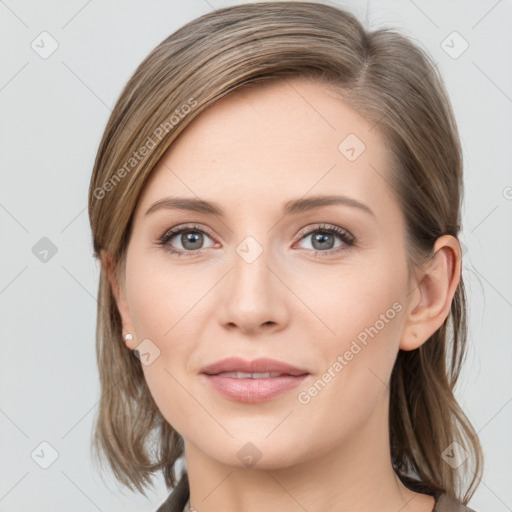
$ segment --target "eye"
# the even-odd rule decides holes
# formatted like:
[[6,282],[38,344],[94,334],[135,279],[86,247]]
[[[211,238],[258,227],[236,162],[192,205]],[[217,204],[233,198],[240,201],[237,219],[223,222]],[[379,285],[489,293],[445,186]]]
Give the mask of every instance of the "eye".
[[[300,234],[300,239],[301,241],[311,237],[311,243],[312,247],[306,247],[306,249],[312,250],[318,253],[327,254],[336,253],[347,249],[351,247],[355,244],[355,239],[349,232],[337,226],[331,226],[321,225],[307,231],[302,231]],[[336,238],[342,242],[335,246]]]
[[[167,231],[161,236],[157,243],[159,245],[165,247],[167,251],[178,256],[184,255],[191,256],[202,254],[203,250],[215,245],[210,235],[203,229],[196,225],[186,225],[180,227],[174,228]],[[301,241],[311,237],[311,247],[304,248],[319,254],[326,255],[340,252],[349,248],[355,245],[355,239],[349,232],[337,226],[331,225],[320,225],[312,229],[302,231],[299,235]],[[205,237],[213,242],[204,248]],[[341,242],[336,245],[336,238]]]
[[[168,251],[179,256],[182,255],[194,255],[202,252],[204,242],[206,237],[211,239],[210,235],[196,225],[188,225],[169,230],[159,239],[158,244],[162,246],[165,246]],[[213,243],[211,245],[205,248],[211,247]]]

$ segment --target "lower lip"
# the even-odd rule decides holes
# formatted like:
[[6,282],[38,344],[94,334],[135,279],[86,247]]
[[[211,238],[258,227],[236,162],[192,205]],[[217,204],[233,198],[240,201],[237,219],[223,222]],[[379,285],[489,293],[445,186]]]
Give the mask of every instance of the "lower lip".
[[265,378],[238,378],[219,375],[211,375],[203,374],[212,387],[218,392],[231,400],[248,403],[259,403],[270,399],[280,395],[291,389],[297,387],[309,374],[297,376],[284,375],[279,377]]

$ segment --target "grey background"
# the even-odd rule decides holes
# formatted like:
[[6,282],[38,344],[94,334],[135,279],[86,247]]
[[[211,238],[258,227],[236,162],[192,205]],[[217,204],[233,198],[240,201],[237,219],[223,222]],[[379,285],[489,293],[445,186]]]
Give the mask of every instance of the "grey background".
[[[167,495],[161,479],[149,500],[118,488],[108,472],[103,480],[89,459],[90,432],[99,396],[94,343],[98,266],[93,258],[86,207],[88,184],[96,151],[110,111],[125,82],[148,52],[182,24],[211,10],[240,2],[212,1],[44,1],[0,0],[0,131],[0,236],[1,385],[0,390],[0,511],[154,511]],[[465,159],[465,204],[463,212],[464,275],[470,300],[470,330],[468,358],[456,394],[479,434],[487,457],[483,481],[469,504],[479,512],[512,510],[512,397],[511,290],[512,216],[511,130],[512,110],[512,1],[442,1],[399,0],[376,3],[338,2],[354,11],[367,27],[391,26],[412,38],[432,54],[446,82],[460,130]],[[45,60],[30,46],[46,30],[59,44],[55,52]],[[41,442],[48,442],[59,456],[47,470],[34,461],[50,463],[51,449],[40,447]],[[463,41],[450,34],[456,31],[470,44],[466,51],[455,58]]]

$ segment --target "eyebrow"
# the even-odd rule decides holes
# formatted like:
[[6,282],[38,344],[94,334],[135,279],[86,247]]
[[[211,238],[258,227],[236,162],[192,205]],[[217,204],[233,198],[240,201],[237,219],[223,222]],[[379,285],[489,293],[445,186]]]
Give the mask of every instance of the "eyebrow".
[[[284,203],[283,208],[283,215],[287,215],[296,214],[320,208],[327,206],[339,204],[357,208],[375,217],[374,213],[369,206],[352,198],[336,195],[317,195],[304,198],[290,200]],[[145,216],[161,209],[174,209],[214,215],[220,217],[224,217],[224,212],[222,208],[218,203],[197,198],[175,197],[167,197],[156,202],[146,211]]]

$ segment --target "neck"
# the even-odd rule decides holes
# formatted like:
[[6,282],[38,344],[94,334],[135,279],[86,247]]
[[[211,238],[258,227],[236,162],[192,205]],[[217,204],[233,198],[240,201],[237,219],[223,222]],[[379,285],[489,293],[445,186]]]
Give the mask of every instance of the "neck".
[[323,439],[314,440],[314,444],[318,446],[311,457],[303,457],[295,463],[286,467],[277,467],[267,462],[267,466],[241,467],[224,464],[208,456],[195,445],[185,440],[185,454],[190,490],[190,506],[201,512],[211,512],[221,510],[225,512],[267,512],[279,510],[318,512],[372,512],[376,510],[383,512],[432,512],[435,500],[430,496],[413,492],[404,486],[394,472],[391,462],[389,432],[376,427],[387,423],[388,399],[384,399],[377,407],[362,429],[351,433],[338,445],[326,446]]

